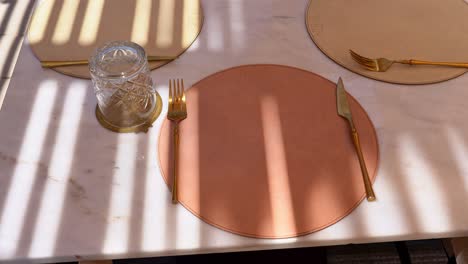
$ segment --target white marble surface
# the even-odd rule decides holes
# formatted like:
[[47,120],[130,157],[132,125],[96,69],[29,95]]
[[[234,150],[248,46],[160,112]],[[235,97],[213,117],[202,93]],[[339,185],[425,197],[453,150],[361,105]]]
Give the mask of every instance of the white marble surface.
[[306,32],[304,17],[307,0],[258,0],[216,1],[204,0],[205,23],[201,34],[194,45],[177,60],[151,73],[166,103],[168,78],[183,77],[187,86],[214,72],[237,65],[256,63],[286,64],[310,70],[334,81],[343,76],[348,91],[355,96],[368,112],[377,129],[381,160],[375,185],[379,202],[362,204],[346,218],[331,227],[303,237],[278,240],[266,240],[247,238],[225,232],[204,223],[179,205],[171,205],[169,192],[160,175],[156,147],[159,129],[163,118],[159,118],[148,134],[115,134],[100,128],[94,116],[95,99],[89,81],[64,76],[50,70],[41,69],[25,40],[0,116],[0,261],[59,261],[83,259],[134,257],[311,246],[461,236],[468,235],[468,211],[466,207],[468,184],[468,110],[466,100],[468,96],[468,75],[438,84],[419,86],[393,85],[364,78],[342,68],[327,58],[317,49]]

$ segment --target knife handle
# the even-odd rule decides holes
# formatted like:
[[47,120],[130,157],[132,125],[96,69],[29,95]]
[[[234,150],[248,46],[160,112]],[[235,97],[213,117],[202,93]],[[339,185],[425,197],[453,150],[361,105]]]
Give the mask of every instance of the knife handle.
[[[89,64],[88,60],[70,60],[68,61],[41,61],[41,66],[44,68],[51,68],[68,66],[87,65]],[[147,58],[148,62],[161,61],[171,61],[177,59],[177,57],[175,56],[147,56]]]
[[367,169],[364,159],[362,151],[359,137],[358,133],[354,128],[352,131],[353,142],[357,152],[362,173],[365,188],[367,200],[370,201],[375,201],[376,199],[375,193],[374,193],[371,181],[370,180]]

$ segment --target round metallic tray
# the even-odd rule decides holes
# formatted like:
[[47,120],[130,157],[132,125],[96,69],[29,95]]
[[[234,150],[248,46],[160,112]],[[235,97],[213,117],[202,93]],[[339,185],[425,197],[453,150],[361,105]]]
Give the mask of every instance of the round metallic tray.
[[110,130],[114,132],[123,133],[128,133],[132,132],[136,133],[141,132],[147,132],[150,127],[152,127],[152,123],[158,118],[162,110],[162,100],[159,94],[157,92],[153,94],[155,101],[156,105],[152,113],[146,122],[139,125],[128,127],[121,127],[114,125],[107,121],[97,105],[96,106],[95,111],[96,117],[99,123],[105,128]]

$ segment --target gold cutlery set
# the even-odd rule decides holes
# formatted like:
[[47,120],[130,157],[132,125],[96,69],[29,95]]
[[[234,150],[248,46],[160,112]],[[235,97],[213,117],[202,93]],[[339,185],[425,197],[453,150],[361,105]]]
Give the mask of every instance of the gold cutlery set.
[[[186,100],[183,79],[169,80],[169,102],[167,118],[174,123],[173,134],[173,155],[172,159],[173,163],[172,201],[174,204],[178,203],[178,167],[179,145],[179,126],[180,122],[187,118]],[[340,77],[337,84],[336,96],[337,100],[337,114],[348,121],[352,140],[356,150],[363,178],[367,201],[375,201],[376,197],[368,173],[359,139],[359,135],[354,124],[351,111],[348,102],[342,79]],[[352,50],[348,50],[353,60],[366,70],[378,72],[386,72],[394,64],[423,65],[447,66],[451,67],[468,68],[468,63],[448,62],[435,62],[410,59],[398,60],[393,60],[385,58],[370,58],[360,55]],[[69,66],[88,65],[88,60],[74,60],[70,61],[41,61],[41,66],[45,68],[49,68]],[[157,61],[171,61],[177,58],[169,56],[147,56],[148,62]]]
[[[179,126],[180,122],[187,118],[186,98],[184,90],[184,84],[183,79],[169,80],[169,100],[167,118],[175,125],[172,132],[173,144],[173,155],[172,160],[173,164],[172,187],[172,201],[174,204],[178,203],[178,171],[179,149]],[[341,78],[339,78],[336,91],[337,105],[337,114],[348,121],[352,140],[356,150],[363,178],[367,201],[375,201],[376,197],[368,173],[359,139],[359,135],[354,124],[345,89]],[[436,65],[458,67],[468,68],[468,63],[431,62],[415,60],[391,60],[383,58],[373,59],[362,56],[351,50],[350,54],[353,59],[364,68],[371,71],[385,72],[395,63],[414,65]],[[74,60],[70,61],[41,61],[41,66],[45,68],[49,68],[69,66],[88,65],[88,60]],[[162,56],[147,56],[148,62],[155,61],[171,61],[178,57]]]
[[[187,118],[186,98],[184,88],[184,84],[183,79],[169,80],[169,103],[167,116],[168,120],[172,121],[174,125],[172,133],[173,143],[173,151],[172,162],[173,166],[172,185],[172,201],[174,204],[178,203],[178,170],[179,148],[179,126],[180,122]],[[337,114],[348,121],[352,140],[355,147],[359,162],[363,178],[367,201],[375,201],[376,197],[368,173],[361,146],[358,132],[353,121],[351,110],[348,103],[347,96],[342,79],[340,77],[337,84],[336,96]]]
[[[463,68],[468,68],[468,63],[456,62],[437,62],[417,60],[413,59],[393,60],[385,58],[370,58],[360,55],[352,50],[349,50],[349,52],[354,61],[364,68],[371,71],[380,72],[386,72],[394,63],[412,65],[422,65],[443,66]],[[67,61],[41,61],[41,66],[44,68],[50,68],[70,66],[88,65],[88,60],[71,60]],[[177,59],[177,57],[169,56],[147,56],[148,62],[161,61],[171,61]]]
[[[347,99],[346,92],[341,78],[340,77],[337,86],[337,111],[339,115],[348,121],[353,141],[359,161],[366,193],[366,197],[368,201],[375,201],[376,197],[368,173],[364,159],[358,133],[354,124],[352,116]],[[348,50],[352,59],[363,68],[370,71],[379,72],[386,72],[395,64],[420,65],[442,66],[462,68],[468,68],[468,63],[456,62],[442,62],[426,61],[411,59],[405,59],[397,60],[385,58],[369,58],[359,54],[352,50]]]

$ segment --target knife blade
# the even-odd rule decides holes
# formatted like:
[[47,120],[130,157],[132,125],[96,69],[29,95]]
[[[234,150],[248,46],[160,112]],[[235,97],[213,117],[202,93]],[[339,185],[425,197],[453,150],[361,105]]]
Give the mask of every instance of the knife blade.
[[354,124],[350,107],[347,98],[347,96],[342,79],[340,77],[337,84],[336,96],[337,98],[337,111],[339,115],[348,121],[354,145],[358,156],[364,184],[366,193],[367,201],[375,201],[376,199],[368,173],[366,165],[364,159],[360,142],[359,136]]
[[348,120],[349,123],[352,129],[354,128],[354,123],[352,117],[352,116],[344,87],[343,81],[342,81],[341,77],[340,77],[337,84],[337,110],[339,115]]

